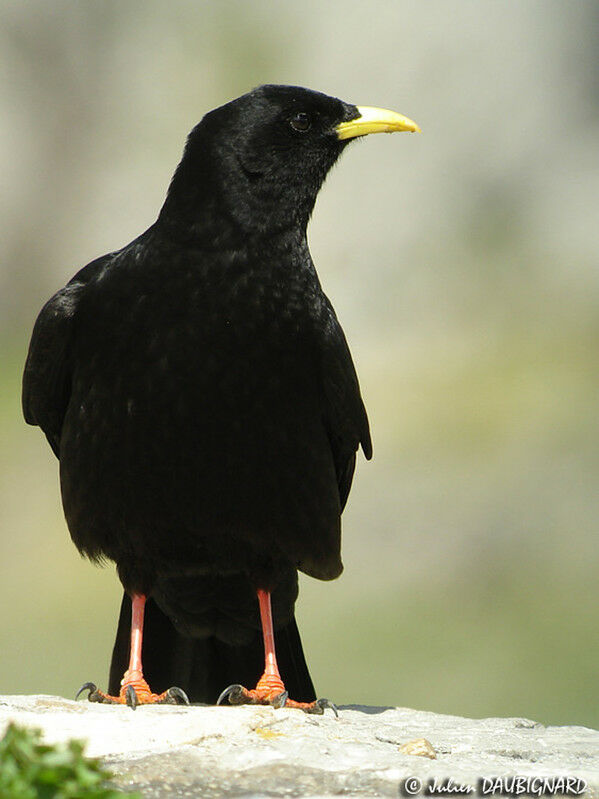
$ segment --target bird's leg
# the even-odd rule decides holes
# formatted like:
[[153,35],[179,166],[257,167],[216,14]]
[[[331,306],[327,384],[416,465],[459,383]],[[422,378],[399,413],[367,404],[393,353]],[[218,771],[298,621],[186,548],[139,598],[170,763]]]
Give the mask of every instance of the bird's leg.
[[275,707],[291,707],[301,709],[308,713],[323,714],[325,707],[331,707],[337,716],[337,711],[334,704],[325,699],[319,699],[313,702],[300,702],[289,699],[279,672],[276,656],[270,592],[258,588],[257,593],[259,605],[264,644],[265,662],[265,668],[263,673],[254,689],[249,690],[240,685],[231,685],[222,692],[217,701],[217,705],[222,703],[227,697],[230,704],[269,704]]
[[119,693],[119,701],[123,702],[132,687],[139,703],[151,703],[159,701],[159,696],[151,692],[143,675],[142,656],[143,627],[146,597],[141,594],[133,594],[132,601],[131,636],[129,665],[121,681],[121,689]]
[[131,638],[129,668],[125,671],[121,684],[121,688],[118,696],[112,696],[101,691],[92,683],[85,683],[79,691],[76,698],[85,690],[89,690],[88,701],[97,702],[115,704],[126,704],[134,709],[139,704],[189,704],[189,700],[183,690],[175,686],[160,694],[152,693],[147,682],[144,678],[142,664],[142,647],[144,615],[146,596],[142,594],[132,594]]
[[259,604],[263,636],[265,659],[265,670],[253,691],[247,692],[260,700],[268,702],[276,701],[278,697],[285,693],[285,688],[279,672],[276,655],[270,593],[258,588],[257,595]]

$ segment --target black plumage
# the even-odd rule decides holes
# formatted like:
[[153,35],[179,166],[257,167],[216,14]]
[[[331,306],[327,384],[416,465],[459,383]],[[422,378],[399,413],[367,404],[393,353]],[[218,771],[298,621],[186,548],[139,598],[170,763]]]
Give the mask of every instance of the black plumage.
[[[371,458],[368,421],[345,337],[330,303],[321,288],[308,248],[305,230],[321,183],[349,140],[336,136],[337,126],[360,117],[358,108],[322,94],[294,87],[264,86],[210,113],[192,130],[157,221],[132,243],[87,265],[43,307],[35,325],[24,375],[23,405],[26,421],[41,427],[60,462],[62,501],[71,536],[79,551],[93,560],[113,559],[126,593],[149,595],[144,639],[145,673],[161,689],[175,681],[195,700],[212,702],[226,681],[256,680],[262,668],[262,642],[255,590],[271,591],[280,662],[286,660],[288,689],[300,699],[315,698],[294,619],[298,570],[323,580],[340,575],[340,517],[350,489],[358,446]],[[125,597],[113,659],[110,690],[114,690],[127,658],[128,601]]]

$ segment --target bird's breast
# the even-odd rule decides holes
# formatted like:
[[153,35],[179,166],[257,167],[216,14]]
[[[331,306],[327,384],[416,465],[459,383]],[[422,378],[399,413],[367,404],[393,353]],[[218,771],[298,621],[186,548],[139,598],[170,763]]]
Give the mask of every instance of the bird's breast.
[[82,418],[128,426],[129,430],[153,428],[155,437],[181,427],[189,433],[201,429],[208,439],[218,432],[221,443],[232,435],[268,437],[271,430],[281,434],[307,414],[316,413],[317,385],[310,302],[314,290],[280,270],[253,268],[243,261],[206,268],[191,267],[173,271],[167,278],[143,275],[125,280],[122,275],[97,287],[77,337],[75,391]]
[[[65,511],[76,544],[87,551],[90,525],[106,529],[106,540],[96,548],[116,559],[115,540],[129,541],[132,548],[147,544],[148,530],[173,530],[164,540],[181,548],[192,540],[236,540],[274,542],[288,528],[288,543],[279,542],[292,562],[301,562],[332,535],[331,551],[338,560],[339,501],[334,467],[320,407],[318,372],[309,310],[309,295],[293,283],[231,270],[222,273],[174,274],[166,281],[118,281],[118,291],[100,286],[84,311],[76,336],[72,392],[61,441],[61,473]],[[163,539],[152,533],[157,546]]]

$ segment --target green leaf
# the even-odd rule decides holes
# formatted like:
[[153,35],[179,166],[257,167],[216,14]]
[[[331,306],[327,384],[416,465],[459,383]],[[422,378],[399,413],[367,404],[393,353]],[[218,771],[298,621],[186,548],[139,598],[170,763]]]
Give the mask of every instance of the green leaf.
[[122,792],[109,786],[108,781],[113,775],[103,768],[99,760],[84,757],[84,743],[73,739],[64,744],[49,745],[41,743],[41,731],[10,724],[0,742],[0,799],[124,799],[141,799],[141,795]]

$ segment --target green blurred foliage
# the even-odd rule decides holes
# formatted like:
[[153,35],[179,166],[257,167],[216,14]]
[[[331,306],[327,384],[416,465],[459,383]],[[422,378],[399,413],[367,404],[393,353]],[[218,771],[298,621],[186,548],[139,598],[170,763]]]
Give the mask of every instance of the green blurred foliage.
[[100,571],[79,559],[62,519],[56,463],[40,432],[24,425],[19,408],[20,375],[33,322],[42,303],[84,263],[127,242],[154,220],[187,132],[205,111],[264,81],[308,85],[356,102],[395,108],[421,123],[422,137],[374,137],[349,149],[321,193],[309,234],[314,259],[350,339],[373,429],[375,459],[360,463],[344,522],[345,575],[332,584],[303,579],[297,615],[318,691],[340,702],[399,704],[464,715],[530,716],[546,723],[599,724],[596,690],[598,662],[597,541],[599,455],[598,389],[599,301],[597,198],[599,194],[597,4],[535,0],[527,4],[390,0],[293,4],[116,2],[3,4],[0,47],[7,77],[0,88],[3,193],[0,283],[0,693],[73,693],[86,679],[104,684],[121,592],[112,566]]
[[[121,799],[125,796],[124,792],[107,787],[107,781],[112,775],[101,767],[98,760],[83,757],[84,743],[72,739],[65,744],[42,744],[40,730],[20,728],[11,723],[0,741],[0,799]],[[140,799],[140,794],[127,793],[130,799]]]

